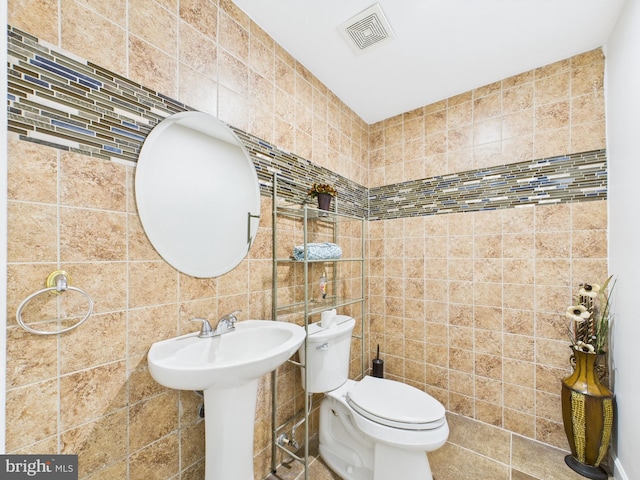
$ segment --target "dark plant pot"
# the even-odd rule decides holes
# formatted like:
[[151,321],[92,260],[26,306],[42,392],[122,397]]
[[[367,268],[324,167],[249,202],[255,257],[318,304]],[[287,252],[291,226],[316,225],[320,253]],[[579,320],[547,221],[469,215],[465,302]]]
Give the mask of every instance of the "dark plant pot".
[[323,193],[319,193],[318,195],[317,193],[318,207],[319,209],[329,211],[330,209],[332,197],[330,194]]
[[598,480],[607,480],[608,475],[600,465],[605,458],[609,445],[614,418],[614,395],[608,388],[600,383],[595,366],[599,355],[573,350],[575,365],[573,374],[562,380],[562,409],[564,428],[572,453],[564,459],[567,465],[576,472],[585,477]]

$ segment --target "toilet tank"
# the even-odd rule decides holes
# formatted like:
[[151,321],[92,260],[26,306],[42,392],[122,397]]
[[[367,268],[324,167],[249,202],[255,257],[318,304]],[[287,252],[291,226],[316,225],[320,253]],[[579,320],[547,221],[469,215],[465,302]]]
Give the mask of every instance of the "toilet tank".
[[320,327],[320,322],[308,325],[307,352],[305,356],[305,343],[299,349],[300,362],[306,366],[301,368],[301,377],[303,388],[305,384],[305,368],[309,368],[308,384],[306,389],[307,393],[318,393],[331,391],[339,387],[348,379],[351,341],[352,334],[355,324],[355,318],[343,315],[337,315],[337,321],[335,325],[329,328]]

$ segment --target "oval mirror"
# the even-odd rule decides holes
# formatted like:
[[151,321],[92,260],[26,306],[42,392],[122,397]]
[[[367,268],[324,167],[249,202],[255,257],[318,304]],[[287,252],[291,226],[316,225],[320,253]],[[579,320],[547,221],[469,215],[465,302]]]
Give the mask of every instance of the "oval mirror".
[[160,255],[176,269],[191,276],[203,278],[219,276],[233,269],[244,259],[256,235],[260,217],[260,190],[255,168],[248,153],[233,131],[218,119],[206,113],[189,111],[172,115],[161,122],[150,132],[141,149],[135,173],[135,193],[140,220],[149,240]]

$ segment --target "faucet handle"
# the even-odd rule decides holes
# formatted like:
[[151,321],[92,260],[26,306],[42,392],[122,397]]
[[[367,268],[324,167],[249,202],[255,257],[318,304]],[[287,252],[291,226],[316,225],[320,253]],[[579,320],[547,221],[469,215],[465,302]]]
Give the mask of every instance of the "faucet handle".
[[198,336],[201,338],[208,338],[213,336],[214,332],[212,327],[208,320],[203,318],[195,318],[190,320],[193,322],[197,322],[196,321],[202,322],[202,324],[200,332]]
[[242,310],[236,310],[231,313],[227,314],[221,318],[227,320],[231,325],[229,326],[234,327],[234,325],[238,320],[236,316],[236,315],[242,312]]

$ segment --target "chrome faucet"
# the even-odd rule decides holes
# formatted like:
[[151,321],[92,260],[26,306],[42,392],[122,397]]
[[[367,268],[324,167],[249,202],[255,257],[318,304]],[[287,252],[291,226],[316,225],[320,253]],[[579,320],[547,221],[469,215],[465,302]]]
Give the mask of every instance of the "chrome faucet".
[[241,313],[241,310],[237,310],[233,312],[225,315],[218,321],[213,337],[214,336],[221,335],[235,330],[235,324],[237,321],[237,314]]
[[209,338],[221,335],[235,330],[235,324],[237,321],[236,315],[242,311],[238,310],[231,313],[227,314],[220,318],[214,330],[208,320],[203,318],[195,318],[190,321],[198,321],[202,322],[201,330],[198,336],[200,338]]

